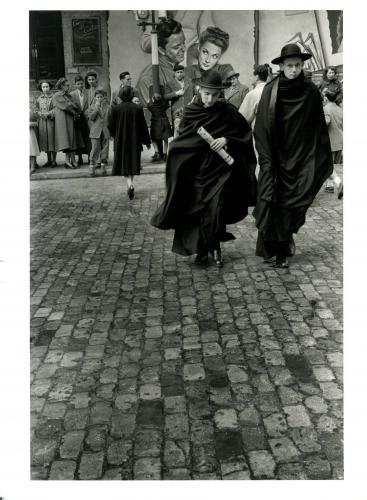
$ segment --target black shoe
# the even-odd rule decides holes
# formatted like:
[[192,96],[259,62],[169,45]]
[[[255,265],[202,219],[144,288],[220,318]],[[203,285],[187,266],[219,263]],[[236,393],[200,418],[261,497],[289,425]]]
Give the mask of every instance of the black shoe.
[[76,168],[72,163],[66,162],[65,161],[64,167],[67,169],[74,169]]
[[205,254],[198,254],[195,259],[195,264],[200,265],[206,265],[208,262],[208,255],[207,253]]
[[215,249],[215,250],[211,252],[213,257],[214,262],[217,267],[222,267],[223,265],[223,261],[220,249]]
[[285,257],[276,257],[275,266],[275,267],[280,268],[287,268],[289,267],[289,263],[287,258]]
[[131,185],[128,189],[127,193],[130,200],[132,200],[134,197],[134,187],[132,186]]
[[101,168],[101,164],[96,164],[95,167],[96,169],[100,169]]

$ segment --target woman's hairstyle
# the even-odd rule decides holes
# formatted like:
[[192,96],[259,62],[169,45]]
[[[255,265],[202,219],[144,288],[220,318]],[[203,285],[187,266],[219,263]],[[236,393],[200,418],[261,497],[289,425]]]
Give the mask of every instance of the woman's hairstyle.
[[328,66],[325,70],[324,68],[323,76],[326,80],[327,76],[327,72],[330,70],[334,71],[335,75],[336,78],[337,74],[337,70],[335,66]]
[[182,25],[174,19],[169,18],[161,21],[158,25],[158,46],[164,49],[167,43],[168,39],[171,35],[181,33],[182,31]]
[[254,71],[253,72],[254,76],[258,76],[261,81],[266,82],[267,79],[269,75],[269,65],[267,64],[263,64],[265,65],[258,65],[254,67]]
[[52,85],[50,81],[46,80],[41,80],[38,84],[37,89],[38,87],[38,90],[42,91],[42,84],[46,83],[48,84],[50,89],[52,88]]
[[90,71],[86,73],[84,80],[85,84],[85,88],[88,89],[90,88],[90,86],[87,80],[89,76],[94,76],[97,80],[98,76],[97,73],[94,71]]
[[82,76],[81,75],[77,75],[74,80],[74,83],[78,83],[76,82],[80,81],[84,82],[84,80]]
[[209,42],[221,48],[223,54],[228,48],[229,44],[229,34],[225,32],[219,28],[210,26],[200,34],[199,41],[199,47],[205,43],[205,42]]
[[132,87],[128,86],[125,86],[120,89],[118,96],[123,102],[127,102],[132,101],[132,99],[134,96],[134,91]]
[[68,79],[64,77],[60,77],[62,78],[59,78],[55,85],[55,89],[59,90],[60,89],[61,89],[64,84],[67,80]]

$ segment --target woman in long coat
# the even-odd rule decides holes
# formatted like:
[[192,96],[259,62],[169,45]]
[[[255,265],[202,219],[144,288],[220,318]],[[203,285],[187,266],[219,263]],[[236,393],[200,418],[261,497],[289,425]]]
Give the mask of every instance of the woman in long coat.
[[56,167],[55,135],[54,111],[52,102],[51,85],[48,81],[41,81],[38,88],[43,92],[36,100],[36,104],[38,120],[39,144],[40,150],[46,152],[48,160],[45,166],[49,166]]
[[148,128],[144,117],[143,108],[139,105],[133,104],[134,91],[132,87],[126,86],[120,90],[119,96],[122,100],[121,104],[112,107],[108,123],[108,128],[112,137],[114,138],[114,160],[113,164],[112,175],[119,176],[124,176],[127,182],[128,192],[129,199],[134,199],[134,192],[133,179],[135,175],[140,175],[141,165],[141,154],[143,143],[149,150],[151,143]]
[[53,97],[53,105],[55,109],[55,147],[56,151],[62,151],[66,154],[65,168],[75,169],[79,166],[75,162],[75,153],[77,146],[83,142],[82,138],[77,139],[77,131],[75,127],[75,121],[78,117],[80,113],[80,108],[73,100],[69,93],[69,88],[70,84],[66,78],[60,78],[54,87],[58,90]]

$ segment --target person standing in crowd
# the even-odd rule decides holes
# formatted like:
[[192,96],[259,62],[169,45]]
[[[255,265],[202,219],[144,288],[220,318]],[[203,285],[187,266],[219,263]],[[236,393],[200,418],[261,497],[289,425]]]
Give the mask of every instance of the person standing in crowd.
[[[166,112],[169,107],[168,103],[163,96],[164,91],[161,88],[161,94],[153,94],[151,99],[148,103],[147,107],[151,114],[151,119],[150,136],[155,152],[152,158],[152,162],[163,160],[165,161],[168,147],[168,140],[172,135],[172,131]],[[150,91],[153,91],[152,87]],[[163,143],[163,149],[162,146],[162,141]]]
[[231,70],[225,75],[224,80],[228,87],[224,91],[224,96],[225,100],[233,105],[238,109],[239,109],[246,95],[249,91],[248,87],[240,83],[238,77],[239,79],[240,74],[234,70]]
[[[342,164],[343,136],[343,111],[341,107],[336,104],[336,94],[326,91],[324,94],[324,112],[329,134],[333,159],[333,164]],[[329,192],[334,192],[334,184],[335,186],[338,199],[343,198],[343,184],[341,178],[338,176],[334,167],[332,174],[326,183],[325,190]]]
[[323,73],[323,79],[319,87],[320,92],[324,95],[325,91],[330,92],[336,95],[335,103],[338,105],[341,105],[343,100],[343,89],[342,84],[339,80],[336,67],[334,66],[328,66]]
[[[130,73],[127,71],[123,71],[125,72],[120,73],[119,77],[120,81],[120,87],[114,91],[112,92],[111,101],[111,106],[116,105],[121,103],[121,100],[119,96],[119,93],[124,86],[131,86],[132,84],[132,79]],[[137,97],[139,95],[137,90],[133,88],[134,92],[134,96]]]
[[90,132],[89,136],[91,141],[91,156],[90,173],[92,177],[96,177],[95,168],[102,168],[101,173],[106,176],[106,166],[108,161],[109,141],[110,136],[107,124],[110,107],[107,101],[107,96],[105,91],[101,89],[97,89],[94,98],[94,103],[89,108],[87,113]]
[[305,222],[306,212],[325,181],[333,171],[330,143],[320,94],[316,86],[310,81],[305,80],[302,69],[305,60],[309,59],[312,55],[303,53],[297,44],[287,44],[282,48],[280,56],[271,62],[280,66],[280,74],[265,86],[259,103],[254,131],[256,147],[259,156],[260,170],[258,184],[258,196],[255,213],[258,235],[256,249],[256,255],[263,257],[267,261],[276,256],[275,266],[285,268],[289,266],[288,257],[293,255],[295,251],[293,236]]
[[53,106],[55,110],[55,147],[56,151],[62,151],[66,154],[65,168],[74,169],[79,166],[75,163],[75,153],[77,146],[83,143],[82,137],[77,137],[78,130],[75,127],[75,121],[79,116],[81,111],[79,107],[72,98],[69,92],[70,85],[68,81],[64,76],[56,82],[55,88],[57,91],[53,96]]
[[86,73],[85,78],[85,85],[87,100],[87,107],[91,106],[94,100],[95,92],[97,88],[98,84],[98,76],[96,72],[94,71],[90,71]]
[[[223,263],[220,242],[234,239],[234,236],[226,231],[226,224],[233,224],[245,218],[248,212],[248,206],[253,206],[256,198],[256,180],[254,174],[256,162],[253,150],[251,130],[246,121],[233,106],[229,105],[220,98],[224,87],[221,74],[213,69],[204,73],[199,83],[199,95],[198,100],[186,106],[180,128],[180,133],[170,144],[166,172],[166,195],[165,200],[152,217],[151,224],[161,230],[175,229],[172,251],[185,256],[197,254],[195,261],[198,265],[206,265],[208,261],[208,253],[212,254],[216,266],[221,267]],[[215,140],[209,145],[196,131],[203,126]],[[224,147],[233,158],[235,163],[229,166],[218,153]]]
[[29,107],[29,122],[30,144],[30,174],[33,174],[36,170],[36,158],[40,153],[37,136],[37,122],[38,114],[36,109],[36,105],[33,98],[30,96]]
[[134,96],[133,89],[126,85],[120,92],[121,104],[111,107],[111,111],[109,115],[108,126],[111,135],[114,139],[114,160],[113,164],[112,175],[117,176],[124,176],[127,183],[129,199],[133,199],[135,191],[133,184],[134,176],[140,175],[141,165],[141,153],[143,144],[150,150],[150,140],[148,128],[144,116],[143,108],[131,102]]
[[75,83],[76,89],[70,92],[70,93],[75,103],[80,107],[80,113],[78,118],[75,122],[75,126],[78,132],[77,134],[77,138],[81,137],[83,141],[82,145],[78,143],[76,152],[78,156],[78,166],[83,165],[83,160],[82,155],[84,154],[88,156],[87,162],[89,165],[89,157],[91,149],[91,142],[89,136],[89,131],[88,120],[86,115],[88,108],[88,100],[84,82],[83,78],[79,74],[75,78]]
[[223,81],[225,77],[233,68],[231,64],[219,64],[220,59],[229,46],[229,34],[217,27],[210,26],[200,34],[199,41],[199,45],[198,64],[192,65],[185,68],[185,76],[191,83],[188,98],[190,102],[196,93],[199,87],[198,83],[204,73],[212,69],[218,71]]
[[[185,52],[185,38],[181,24],[170,18],[162,21],[158,25],[158,34],[159,80],[161,85],[165,86],[169,80],[174,79],[174,73],[173,68],[176,63],[183,63]],[[152,66],[150,63],[141,73],[137,85],[137,87],[142,105],[146,108],[150,98],[150,94],[149,90],[153,83],[152,72]]]
[[184,106],[189,103],[188,94],[186,91],[188,88],[188,83],[185,79],[184,67],[180,64],[176,64],[173,69],[174,71],[174,78],[168,81],[165,88],[165,93],[164,97],[166,101],[170,101],[171,105],[171,121],[175,138],[177,135],[179,126],[183,113]]
[[55,130],[54,111],[52,102],[51,85],[49,81],[41,81],[39,85],[39,89],[43,93],[37,98],[36,105],[38,120],[39,149],[47,154],[47,162],[44,166],[56,167],[55,135]]
[[[253,74],[254,75],[253,84],[253,89],[247,93],[239,109],[239,111],[244,117],[253,130],[255,126],[257,109],[264,87],[265,86],[269,76],[269,65],[259,65],[255,66]],[[254,142],[254,149],[257,160],[258,164],[258,154],[256,149],[255,140]],[[259,166],[257,163],[256,172],[256,176],[258,178]]]

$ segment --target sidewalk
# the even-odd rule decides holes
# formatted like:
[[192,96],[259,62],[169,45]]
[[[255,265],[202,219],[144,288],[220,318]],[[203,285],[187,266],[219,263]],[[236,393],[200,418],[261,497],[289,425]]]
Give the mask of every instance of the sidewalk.
[[[90,172],[89,165],[83,165],[79,168],[74,170],[64,168],[65,154],[61,153],[57,153],[57,167],[43,167],[47,161],[47,157],[46,153],[41,153],[41,155],[37,157],[37,162],[40,168],[33,174],[29,177],[32,181],[37,180],[50,180],[70,178],[81,178],[90,177]],[[150,150],[144,149],[141,156],[141,174],[148,174],[165,173],[165,162],[151,163],[151,157],[154,152],[153,146]],[[107,169],[107,175],[111,175],[113,162],[113,142],[110,141],[109,159]],[[97,176],[100,176],[100,170],[96,169]],[[83,156],[83,162],[86,158],[86,155]]]

